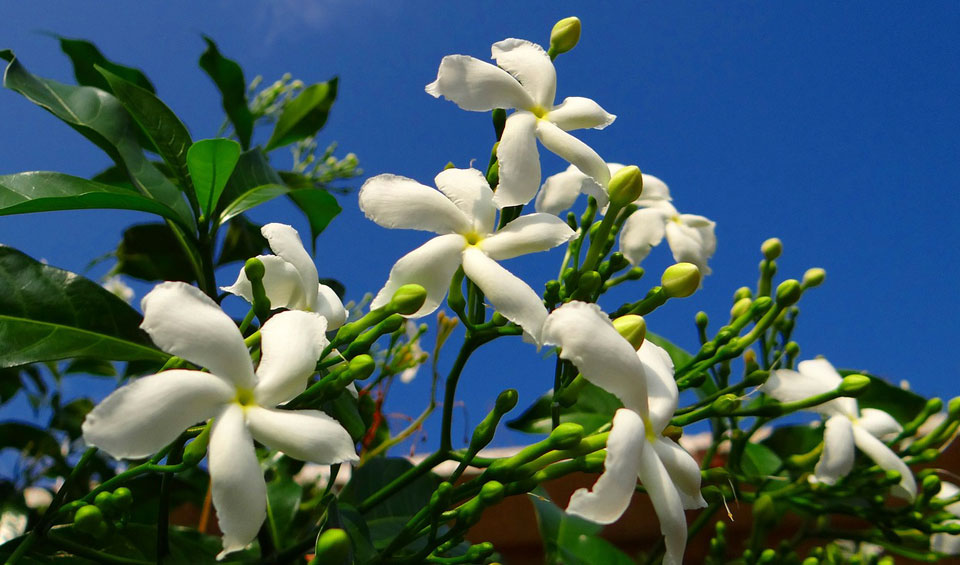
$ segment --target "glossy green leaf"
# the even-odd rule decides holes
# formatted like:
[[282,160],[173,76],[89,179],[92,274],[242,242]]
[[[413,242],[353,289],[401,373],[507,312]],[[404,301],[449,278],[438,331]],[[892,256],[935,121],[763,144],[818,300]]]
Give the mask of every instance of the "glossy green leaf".
[[245,216],[239,215],[230,220],[227,224],[227,229],[220,255],[217,261],[217,266],[236,261],[243,261],[261,254],[268,248],[268,243],[261,233],[261,226],[247,220]]
[[190,260],[178,245],[176,237],[171,229],[164,223],[134,225],[124,231],[123,238],[116,251],[117,264],[115,272],[148,281],[175,281],[194,282],[196,277]]
[[277,148],[316,134],[325,124],[331,107],[336,98],[338,78],[334,78],[327,82],[314,84],[306,88],[296,97],[286,104],[276,124],[270,139],[267,144],[265,150],[270,151]]
[[335,197],[325,190],[319,189],[302,189],[291,192],[288,196],[293,202],[305,215],[310,226],[311,234],[311,246],[315,253],[316,238],[342,210]]
[[822,427],[814,427],[810,425],[795,425],[791,426],[777,426],[771,434],[760,443],[769,448],[782,459],[799,454],[806,453],[817,447],[822,442],[823,436]]
[[[362,466],[354,469],[351,479],[340,495],[340,501],[346,504],[357,505],[378,490],[381,485],[387,484],[401,475],[413,466],[407,459],[395,458],[374,458]],[[418,478],[389,498],[377,505],[364,515],[365,521],[395,517],[410,517],[429,503],[430,497],[440,482],[435,475],[429,473]]]
[[62,51],[70,58],[78,85],[91,86],[113,93],[112,87],[95,68],[95,66],[102,67],[118,77],[152,93],[156,91],[152,83],[142,71],[138,69],[118,64],[107,59],[93,43],[85,40],[73,39],[57,36]]
[[111,72],[106,68],[96,65],[96,69],[108,83],[113,93],[151,141],[156,148],[158,153],[170,167],[184,192],[190,191],[186,157],[187,152],[192,143],[188,130],[172,110],[157,97],[152,92]]
[[221,196],[220,204],[216,209],[221,210],[229,203],[234,201],[248,191],[259,186],[270,185],[285,185],[279,174],[271,166],[266,156],[260,148],[256,147],[242,153],[229,180]]
[[190,231],[196,227],[194,218],[180,191],[147,159],[136,140],[135,129],[126,111],[117,99],[109,93],[94,87],[68,85],[35,76],[28,72],[10,50],[0,51],[0,57],[9,62],[4,75],[4,86],[21,94],[31,101],[49,111],[100,147],[119,165],[123,166],[138,191],[174,211],[178,222]]
[[344,529],[349,535],[356,563],[370,563],[376,558],[377,554],[372,542],[370,532],[366,522],[361,514],[352,506],[338,499],[334,499],[328,508],[328,526]]
[[530,496],[535,509],[541,536],[544,544],[545,562],[552,565],[631,565],[635,562],[610,543],[598,536],[602,526],[578,517],[567,514],[550,500],[542,489],[538,489]]
[[133,190],[54,172],[37,171],[0,176],[0,215],[63,210],[100,209],[121,209],[142,211],[158,215],[176,221],[181,221],[181,215],[174,210]]
[[279,475],[267,484],[267,518],[271,536],[276,547],[281,548],[287,546],[287,538],[290,527],[298,510],[302,494],[303,488],[290,477],[285,475]]
[[[561,407],[560,416],[560,422],[571,422],[581,425],[588,434],[611,422],[616,410],[622,407],[622,403],[612,394],[588,382],[583,387],[579,392],[576,403],[570,407]],[[539,398],[517,418],[508,422],[507,426],[512,429],[528,433],[547,434],[552,430],[552,412],[553,392],[548,392]]]
[[869,377],[871,382],[864,393],[857,398],[859,408],[873,408],[887,412],[902,425],[914,419],[924,408],[926,404],[926,399],[908,390],[892,385],[882,378],[859,371],[841,369],[837,371],[843,376],[854,374],[863,374]]
[[254,119],[249,109],[246,94],[247,85],[244,79],[242,69],[236,62],[225,57],[220,53],[214,41],[208,37],[204,36],[207,48],[200,58],[199,65],[212,79],[221,93],[223,107],[228,118],[234,126],[234,130],[243,149],[249,148],[253,127]]
[[134,360],[138,359],[163,361],[170,356],[154,348],[147,335],[138,327],[142,318],[132,307],[96,283],[73,273],[45,265],[10,247],[0,246],[0,367],[8,367],[40,361],[48,361],[79,357],[94,357],[113,360]]
[[203,214],[208,217],[215,208],[226,185],[232,173],[238,162],[241,152],[241,147],[235,141],[223,138],[216,138],[196,141],[187,152],[187,166],[195,191],[196,196]]
[[744,446],[744,450],[741,462],[742,469],[748,477],[764,478],[776,473],[782,464],[781,458],[771,449],[763,444],[753,443],[748,443]]
[[262,185],[251,189],[241,195],[226,206],[220,214],[218,224],[223,224],[238,215],[264,203],[277,197],[290,192],[290,188],[280,185],[268,184],[270,185]]

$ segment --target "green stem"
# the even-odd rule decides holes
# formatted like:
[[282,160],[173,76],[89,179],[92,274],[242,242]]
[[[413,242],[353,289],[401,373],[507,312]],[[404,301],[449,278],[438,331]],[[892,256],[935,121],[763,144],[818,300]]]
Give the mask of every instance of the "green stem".
[[611,203],[599,227],[591,239],[589,247],[580,270],[582,272],[593,270],[601,259],[601,251],[607,243],[608,238],[617,216],[622,208],[616,207]]
[[357,508],[360,513],[365,513],[409,484],[414,480],[432,470],[434,467],[447,459],[446,453],[438,451],[429,456],[416,466],[411,468],[389,483],[381,488],[358,505]]

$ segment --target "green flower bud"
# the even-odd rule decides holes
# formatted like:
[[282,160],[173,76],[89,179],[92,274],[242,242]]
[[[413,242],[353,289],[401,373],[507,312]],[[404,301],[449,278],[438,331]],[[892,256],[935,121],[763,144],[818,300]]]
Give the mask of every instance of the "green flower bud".
[[725,394],[714,400],[711,407],[714,413],[721,416],[728,415],[735,411],[740,405],[740,400],[735,394]]
[[113,515],[116,509],[115,509],[111,495],[111,493],[104,491],[105,492],[98,493],[94,500],[94,505],[100,509],[105,515]]
[[683,434],[683,428],[681,427],[671,425],[667,425],[664,429],[661,435],[674,441],[679,443],[679,441]]
[[596,271],[590,270],[581,274],[578,283],[578,287],[571,298],[577,300],[590,300],[595,292],[602,283],[601,275]]
[[731,318],[738,318],[748,312],[753,302],[751,298],[746,297],[737,301],[732,308],[730,312]]
[[133,503],[133,495],[129,488],[125,487],[119,487],[112,493],[111,498],[113,505],[122,512],[130,509]]
[[897,484],[901,481],[902,477],[901,473],[896,470],[890,469],[885,471],[884,482],[891,485]]
[[864,375],[856,374],[845,376],[838,388],[843,396],[852,397],[856,397],[865,392],[871,382],[870,378]]
[[705,329],[709,323],[709,319],[707,314],[702,311],[698,311],[695,317],[695,323],[697,327]]
[[818,286],[824,282],[826,274],[825,270],[821,268],[811,268],[805,272],[802,278],[802,284],[804,288],[812,288]]
[[955,397],[948,402],[948,417],[953,420],[960,418],[960,397]]
[[568,449],[578,446],[584,435],[584,430],[581,425],[569,422],[562,423],[553,430],[548,438],[548,444],[552,449],[561,450]]
[[612,323],[618,332],[622,336],[633,346],[635,350],[639,350],[643,343],[646,332],[646,324],[642,316],[632,314],[628,314],[615,319]]
[[748,374],[744,379],[744,383],[748,386],[759,386],[763,384],[768,380],[769,376],[769,372],[762,370],[755,370]]
[[558,280],[550,280],[545,285],[545,289],[543,297],[546,302],[553,304],[560,301],[560,291],[561,285]]
[[761,252],[768,261],[772,261],[778,258],[782,252],[782,242],[777,238],[770,238],[763,242],[761,246]]
[[351,380],[363,380],[371,376],[376,368],[376,362],[369,354],[361,354],[351,359],[348,365],[348,371]]
[[784,350],[787,355],[792,358],[796,358],[800,353],[800,347],[798,343],[794,341],[790,341],[785,346]]
[[518,402],[518,392],[514,389],[507,389],[500,393],[497,398],[495,404],[495,411],[501,414],[505,414],[514,408]]
[[802,293],[802,289],[800,283],[794,279],[789,279],[779,284],[776,291],[776,298],[777,304],[783,307],[789,306],[796,303],[799,299]]
[[934,475],[929,475],[924,477],[921,484],[921,489],[925,496],[932,497],[939,493],[941,488],[941,482],[938,476]]
[[466,559],[470,562],[479,562],[483,561],[494,552],[494,545],[489,542],[482,542],[470,547],[465,554]]
[[584,379],[582,375],[577,375],[570,384],[563,388],[560,392],[557,399],[560,405],[564,407],[570,407],[575,404],[581,391],[587,383],[586,379]]
[[579,40],[581,32],[581,23],[578,17],[568,17],[558,21],[553,27],[550,36],[549,53],[554,56],[571,51],[577,44]]
[[352,548],[350,539],[348,535],[343,529],[335,528],[330,528],[325,530],[318,536],[315,547],[316,561],[325,565],[349,565],[352,561],[351,556]]
[[505,317],[499,312],[495,312],[491,317],[491,321],[494,325],[499,327],[507,324],[509,320]]
[[812,557],[808,557],[800,564],[803,565],[819,565],[820,561],[816,557],[810,556]]
[[406,284],[397,289],[387,307],[389,311],[403,315],[411,315],[418,311],[423,305],[426,299],[427,295],[426,289],[422,286],[417,284]]
[[734,293],[733,298],[734,302],[740,301],[744,298],[753,298],[752,291],[749,287],[739,287]]
[[617,208],[621,208],[628,205],[636,200],[641,195],[643,186],[642,179],[642,175],[640,169],[634,165],[630,165],[622,168],[615,173],[608,184],[608,191],[611,206]]
[[664,291],[669,298],[683,298],[691,295],[699,288],[701,280],[701,275],[698,267],[690,263],[681,262],[668,267],[664,272],[661,278],[661,284]]
[[251,282],[256,281],[262,281],[265,274],[265,268],[261,260],[256,257],[254,257],[247,260],[244,266],[244,271],[247,277]]
[[622,253],[618,251],[611,254],[608,261],[609,263],[609,267],[613,273],[621,270],[625,268],[629,265],[629,261],[626,259]]
[[764,527],[774,524],[777,520],[777,515],[774,500],[769,494],[761,494],[756,500],[753,506],[753,512],[754,524]]
[[771,308],[773,304],[773,300],[768,296],[760,296],[755,299],[752,306],[753,310],[758,314],[762,314],[766,312]]
[[775,549],[768,548],[763,551],[760,555],[757,561],[758,564],[770,563],[774,563],[777,558]]
[[182,457],[182,463],[189,465],[196,465],[205,457],[209,441],[210,433],[212,422],[205,426],[199,435],[192,441],[185,446]]
[[504,485],[497,481],[489,481],[482,486],[479,495],[480,500],[486,505],[492,505],[501,501],[504,497]]
[[79,508],[75,513],[73,523],[74,527],[83,532],[93,535],[97,535],[102,527],[105,526],[104,519],[101,509],[97,506],[93,505],[86,505]]

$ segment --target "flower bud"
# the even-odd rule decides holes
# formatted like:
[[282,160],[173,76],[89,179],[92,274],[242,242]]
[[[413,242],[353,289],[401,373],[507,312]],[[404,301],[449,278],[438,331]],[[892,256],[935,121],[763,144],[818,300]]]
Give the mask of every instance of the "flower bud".
[[646,332],[646,324],[644,320],[640,315],[629,314],[619,317],[612,322],[618,333],[626,339],[633,346],[635,350],[639,350],[643,343]]
[[244,272],[250,281],[261,281],[265,274],[265,268],[261,260],[256,257],[254,257],[247,260],[244,266]]
[[129,488],[125,487],[119,487],[112,493],[111,497],[112,505],[122,512],[127,510],[133,505],[133,495]]
[[740,405],[740,400],[735,394],[724,394],[712,402],[712,409],[714,413],[721,416],[728,415],[736,410]]
[[96,505],[86,505],[81,507],[75,512],[73,523],[74,527],[83,532],[97,536],[103,526],[105,526],[102,511]]
[[778,258],[782,252],[782,242],[777,238],[770,238],[763,242],[761,246],[761,252],[768,261],[772,261]]
[[789,341],[786,345],[784,349],[785,352],[789,357],[794,358],[798,357],[800,353],[800,348],[798,343],[794,341]]
[[317,563],[336,565],[347,565],[352,562],[351,557],[351,542],[349,536],[343,529],[335,528],[330,528],[322,532],[318,537],[315,549],[316,559]]
[[941,482],[938,476],[934,475],[930,475],[923,478],[921,485],[921,489],[925,496],[932,497],[938,494],[941,488]]
[[372,374],[376,367],[376,363],[370,355],[366,354],[361,354],[351,359],[348,365],[348,370],[351,380],[363,380],[367,378]]
[[564,407],[570,407],[574,405],[579,397],[579,393],[587,383],[586,379],[584,379],[582,375],[577,375],[571,382],[571,383],[562,389],[559,394],[557,399],[560,405]]
[[731,318],[738,318],[748,312],[753,302],[751,298],[745,297],[737,301],[732,308],[730,312]]
[[858,374],[853,374],[844,377],[838,389],[842,394],[843,396],[852,397],[858,396],[866,391],[871,382],[870,378],[864,375]]
[[695,317],[695,323],[698,328],[706,328],[709,322],[708,315],[702,311],[698,311]]
[[600,274],[594,270],[588,270],[580,275],[577,285],[577,289],[571,297],[575,300],[590,300],[595,292],[600,286],[602,282]]
[[755,299],[753,303],[752,308],[755,312],[762,315],[762,314],[767,312],[773,304],[773,300],[768,296],[760,296]]
[[388,306],[388,310],[403,315],[411,315],[417,312],[423,305],[426,299],[427,295],[426,289],[422,286],[417,284],[406,284],[398,288],[395,292]]
[[182,459],[183,463],[189,465],[196,465],[205,457],[208,445],[212,423],[205,426],[199,435],[184,448]]
[[783,307],[789,306],[795,304],[800,298],[802,291],[800,283],[794,279],[788,279],[779,284],[776,291],[776,298],[777,304]]
[[902,476],[900,472],[896,470],[892,469],[885,470],[884,482],[888,484],[893,485],[898,484],[901,480]]
[[960,397],[955,397],[948,402],[948,417],[952,420],[957,420],[960,416]]
[[745,298],[752,298],[752,290],[748,287],[745,286],[740,288],[734,293],[733,297],[734,303]]
[[755,370],[748,374],[744,379],[744,383],[748,386],[759,386],[763,384],[768,380],[769,376],[769,371],[761,370]]
[[466,552],[465,557],[468,561],[466,562],[486,562],[486,558],[490,556],[494,552],[495,548],[493,544],[489,542],[482,542],[471,546]]
[[110,492],[105,491],[98,493],[94,500],[94,505],[100,509],[102,513],[109,515],[113,515],[116,509],[115,509]]
[[668,297],[673,298],[683,298],[691,295],[699,288],[701,280],[701,275],[697,266],[690,263],[681,262],[668,267],[664,272],[661,278],[662,287]]
[[643,186],[642,175],[640,169],[634,165],[630,165],[622,168],[614,174],[608,185],[608,191],[611,206],[618,208],[624,207],[635,201],[641,195]]
[[753,507],[754,524],[762,527],[766,527],[774,524],[777,520],[775,505],[773,498],[768,494],[762,494],[756,498]]
[[500,393],[497,398],[495,404],[495,411],[501,414],[505,414],[514,408],[518,402],[518,392],[514,389],[507,389]]
[[581,33],[581,23],[578,17],[569,17],[559,20],[553,27],[550,37],[549,53],[554,56],[571,51],[578,43]]
[[497,481],[493,480],[484,484],[481,488],[479,495],[480,500],[486,505],[492,505],[497,503],[504,498],[504,485]]
[[581,425],[569,422],[565,422],[556,427],[551,433],[547,440],[549,445],[552,449],[561,450],[568,449],[578,446],[583,437],[585,431]]
[[824,282],[826,274],[825,270],[821,268],[810,268],[804,274],[802,280],[802,284],[804,288],[812,288],[818,286]]

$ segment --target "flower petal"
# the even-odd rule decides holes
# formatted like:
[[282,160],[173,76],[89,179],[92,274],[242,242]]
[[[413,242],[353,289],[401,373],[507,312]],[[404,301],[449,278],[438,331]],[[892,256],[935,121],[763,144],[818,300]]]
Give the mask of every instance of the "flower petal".
[[324,317],[327,321],[327,331],[336,329],[343,325],[346,321],[348,313],[343,304],[340,298],[332,288],[321,283],[318,287],[316,307],[314,311]]
[[516,218],[495,234],[481,241],[478,246],[490,257],[495,260],[503,260],[531,253],[548,250],[565,243],[576,236],[576,232],[555,215],[543,213],[533,213]]
[[244,410],[238,403],[229,404],[213,421],[208,452],[212,499],[217,514],[219,527],[223,533],[223,550],[216,558],[221,559],[229,553],[240,550],[253,541],[266,516],[266,487],[250,434],[244,422]]
[[574,492],[565,511],[569,514],[575,515],[600,524],[609,524],[615,522],[623,513],[630,504],[636,484],[645,442],[645,432],[642,420],[638,414],[628,409],[619,409],[615,414],[607,442],[604,464],[604,471],[590,490],[582,488]]
[[[950,499],[957,495],[960,490],[955,484],[944,481],[941,484],[941,488],[935,496],[936,499],[943,500]],[[960,517],[960,501],[954,502],[944,507],[944,510],[950,512],[959,517]]]
[[448,234],[435,237],[398,260],[391,270],[388,281],[371,303],[370,308],[375,309],[387,304],[400,286],[411,283],[421,284],[427,291],[427,297],[422,307],[410,317],[421,317],[429,314],[437,309],[448,289],[453,275],[461,263],[461,256],[466,243],[465,239],[457,234]]
[[116,390],[99,403],[86,417],[82,425],[83,435],[86,442],[105,451],[114,457],[133,459],[147,457],[169,444],[186,428],[214,416],[237,392],[227,381],[209,373],[185,370],[170,370],[138,379]]
[[643,415],[648,414],[645,368],[631,345],[616,330],[605,313],[596,304],[577,301],[572,301],[553,311],[544,323],[542,337],[544,344],[561,347],[560,357],[574,363],[586,379],[618,397],[626,407]]
[[546,119],[537,120],[536,131],[537,136],[546,148],[573,164],[583,172],[596,180],[598,184],[605,187],[609,184],[611,176],[607,165],[595,151],[583,142]]
[[535,211],[557,215],[573,206],[578,196],[583,193],[596,197],[600,208],[605,207],[609,200],[606,191],[591,177],[583,173],[572,164],[565,171],[548,177],[538,192],[535,203]]
[[[951,534],[939,532],[930,536],[930,547],[932,551],[947,555],[960,555],[960,534]],[[946,525],[960,524],[960,520],[947,520],[942,523]]]
[[651,502],[657,515],[664,538],[666,550],[662,563],[666,565],[682,565],[687,536],[687,526],[686,519],[683,509],[683,503],[670,475],[659,457],[642,457],[638,474],[641,482],[650,496]]
[[262,405],[271,407],[289,400],[305,390],[309,378],[315,371],[316,363],[328,342],[325,336],[328,321],[317,313],[291,310],[272,316],[261,328],[261,344],[262,358],[256,371],[258,382],[254,390],[257,402]]
[[[843,379],[830,362],[823,357],[799,362],[796,368],[805,378],[815,380],[829,386],[829,390],[837,388]],[[856,398],[842,397],[818,407],[818,411],[825,413],[830,411],[841,412],[851,417],[856,417],[858,414]]]
[[301,460],[322,464],[331,464],[358,461],[355,445],[348,432],[335,420],[322,412],[314,410],[270,410],[257,406],[251,406],[246,409],[246,420],[253,437],[271,449],[280,451],[291,457]]
[[317,297],[313,291],[318,281],[318,274],[316,266],[311,256],[305,249],[298,233],[292,226],[278,223],[265,224],[261,229],[262,235],[267,239],[270,246],[275,254],[293,266],[300,275],[301,287],[305,302],[305,309],[311,311],[315,310]]
[[583,97],[568,97],[550,111],[548,115],[549,120],[565,131],[588,128],[603,129],[615,121],[616,116],[608,113],[601,106],[591,99]]
[[826,422],[824,428],[824,446],[822,455],[815,467],[815,477],[818,481],[832,485],[839,479],[847,475],[853,467],[855,454],[853,428],[851,421],[846,415],[839,414],[829,418]]
[[661,433],[673,417],[677,407],[678,399],[678,389],[674,376],[674,367],[671,359],[666,351],[650,341],[646,339],[636,354],[644,365],[651,425],[654,433]]
[[477,285],[497,311],[509,320],[519,325],[539,346],[542,325],[547,316],[547,312],[539,295],[524,282],[502,267],[476,247],[468,246],[463,253],[463,268],[467,277]]
[[484,235],[492,232],[495,227],[496,215],[496,207],[493,201],[494,194],[483,174],[478,170],[472,168],[468,169],[461,169],[451,168],[443,171],[435,177],[435,182],[440,191],[445,195],[470,219],[474,229]]
[[518,111],[508,117],[497,149],[499,184],[494,195],[494,201],[499,208],[527,204],[534,196],[540,183],[541,175],[539,153],[536,144],[536,130],[537,119],[532,113],[525,111]]
[[532,96],[536,104],[548,109],[552,107],[554,102],[556,86],[556,72],[553,63],[541,46],[525,40],[510,38],[493,44],[491,51],[497,65],[515,77]]
[[367,217],[383,227],[422,230],[439,234],[464,233],[472,228],[471,222],[455,204],[438,191],[405,177],[387,174],[383,174],[368,179],[361,188],[359,195],[359,206]]
[[881,410],[869,408],[865,408],[860,411],[860,417],[857,421],[857,424],[874,436],[880,438],[893,434],[896,434],[902,431],[902,426],[888,413]]
[[[305,308],[304,291],[300,274],[292,264],[275,255],[261,255],[256,257],[263,263],[265,271],[263,281],[265,293],[270,302],[271,308],[285,308],[300,309]],[[253,302],[252,286],[242,267],[236,281],[231,287],[220,287],[224,291],[239,296],[251,303]]]
[[[781,402],[793,402],[803,400],[832,391],[838,387],[841,381],[839,375],[825,359],[815,359],[802,362],[797,365],[800,372],[784,369],[774,370],[760,390]],[[811,410],[830,416],[840,414],[853,417],[857,416],[857,409],[856,400],[851,398],[838,398],[811,408]]]
[[716,248],[716,239],[713,232],[713,226],[697,228],[670,220],[666,225],[666,236],[675,261],[692,263],[697,266],[703,275],[708,275],[712,272],[707,263]]
[[672,480],[685,509],[694,509],[706,507],[707,504],[701,493],[701,473],[700,468],[695,459],[685,450],[675,442],[667,438],[659,437],[653,442],[653,447]]
[[141,304],[145,316],[141,325],[160,349],[208,369],[211,373],[235,383],[237,386],[252,387],[254,383],[253,365],[241,333],[231,318],[225,314],[215,302],[198,289],[182,282],[166,282],[158,285],[144,297]]
[[[668,186],[660,179],[653,175],[642,173],[643,188],[640,198],[635,202],[639,206],[649,206],[659,202],[666,201],[668,202],[672,200]],[[612,175],[616,171],[611,171]]]
[[619,247],[625,258],[633,265],[638,265],[649,254],[650,250],[661,242],[665,233],[665,220],[661,211],[654,208],[642,208],[632,213],[625,221],[620,236]]
[[873,436],[870,432],[859,425],[852,425],[853,439],[857,447],[862,451],[884,470],[895,470],[901,474],[901,481],[891,489],[892,494],[912,502],[916,496],[917,488],[914,476],[908,466],[884,443],[879,439]]
[[439,67],[437,79],[425,87],[426,92],[437,98],[442,96],[458,105],[462,109],[472,111],[488,111],[498,108],[528,108],[535,105],[533,98],[516,79],[504,70],[494,65],[469,56],[461,55],[450,55],[443,58]]

